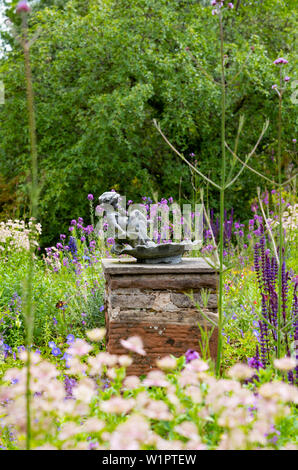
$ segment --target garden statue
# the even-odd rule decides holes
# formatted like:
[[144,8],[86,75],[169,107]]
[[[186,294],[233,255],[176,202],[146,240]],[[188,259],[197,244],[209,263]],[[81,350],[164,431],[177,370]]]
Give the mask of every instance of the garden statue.
[[121,204],[122,197],[117,192],[111,191],[102,194],[99,198],[99,206],[106,217],[106,221],[109,228],[113,229],[114,241],[112,252],[118,255],[127,254],[136,258],[139,263],[151,264],[162,263],[175,264],[181,262],[181,257],[184,252],[193,248],[196,243],[192,243],[188,241],[183,241],[179,243],[170,242],[166,243],[156,243],[149,238],[147,233],[148,223],[150,222],[141,210],[135,209],[128,211]]

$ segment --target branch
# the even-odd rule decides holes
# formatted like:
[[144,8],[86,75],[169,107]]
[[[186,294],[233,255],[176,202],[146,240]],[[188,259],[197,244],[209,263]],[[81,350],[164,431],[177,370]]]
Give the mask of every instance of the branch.
[[[236,153],[232,151],[225,141],[225,145],[235,158],[237,158],[242,164],[243,165],[241,169],[238,173],[230,182],[226,184],[225,189],[226,189],[234,183],[239,177],[243,171],[245,167],[246,167],[259,174],[256,170],[250,168],[247,164],[247,163],[252,156],[255,152],[267,129],[269,125],[269,120],[266,120],[261,133],[255,145],[252,150],[247,156],[245,162],[242,162],[236,154]],[[271,180],[260,174],[260,175],[266,179],[271,182]]]
[[[235,154],[237,154],[240,135],[241,134],[244,123],[245,118],[244,115],[240,115],[239,123],[238,127],[237,134],[235,141],[235,145],[234,150]],[[236,160],[234,157],[231,164],[231,167],[228,175],[227,180],[228,181],[232,175]]]
[[298,174],[298,171],[297,173],[281,184],[281,186],[283,186],[290,182],[292,180],[296,178]]
[[252,51],[251,49],[248,53],[244,62],[237,73],[234,76],[231,80],[232,81],[228,82],[227,86],[228,86],[234,82],[234,81],[240,74],[244,68],[244,67],[248,60],[252,52]]
[[188,164],[190,168],[191,168],[196,172],[204,179],[214,186],[215,187],[220,190],[221,188],[221,186],[217,185],[217,184],[207,177],[202,173],[195,167],[174,147],[169,141],[163,133],[160,128],[160,127],[155,119],[153,119],[153,122],[155,126],[165,141],[172,149],[184,162]]

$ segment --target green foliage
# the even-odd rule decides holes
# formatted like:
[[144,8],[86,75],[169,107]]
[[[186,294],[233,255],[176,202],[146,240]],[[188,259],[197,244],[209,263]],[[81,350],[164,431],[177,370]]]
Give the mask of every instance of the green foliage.
[[[31,32],[39,31],[38,38],[32,45],[31,52],[37,119],[39,167],[42,188],[40,206],[43,223],[46,227],[43,242],[49,244],[58,230],[65,227],[69,219],[87,213],[82,196],[90,192],[97,196],[112,187],[133,199],[159,192],[166,196],[187,199],[191,196],[190,180],[187,168],[164,143],[152,124],[152,119],[156,118],[171,140],[187,156],[194,151],[200,171],[218,177],[218,161],[220,154],[220,89],[216,83],[208,80],[199,67],[204,67],[217,81],[220,73],[218,63],[219,47],[217,22],[204,2],[169,2],[165,0],[124,0],[81,3],[74,0],[55,8],[55,2],[42,2],[30,19]],[[226,17],[227,57],[227,79],[231,79],[241,69],[229,90],[227,113],[227,135],[229,143],[234,138],[241,113],[247,116],[239,153],[243,155],[255,142],[266,117],[270,117],[271,125],[264,138],[254,165],[264,172],[271,171],[275,164],[271,159],[276,137],[275,112],[276,95],[270,88],[276,81],[276,71],[272,63],[277,56],[285,54],[289,61],[289,76],[294,72],[294,34],[296,17],[293,2],[243,2]],[[17,172],[21,179],[19,189],[23,196],[22,212],[27,213],[29,152],[27,122],[21,53],[16,42],[12,50],[0,59],[0,77],[5,83],[5,105],[0,108],[0,171],[8,182]],[[255,175],[244,171],[228,201],[242,214],[258,181]],[[291,141],[295,133],[294,105],[289,99],[290,91],[284,101],[284,151],[285,167],[294,157]],[[210,205],[217,207],[216,196],[210,190]]]
[[[100,307],[103,303],[103,280],[100,265],[96,266],[85,267],[80,274],[76,274],[74,269],[65,268],[57,272],[47,268],[44,260],[36,260],[34,269],[33,288],[33,308],[35,312],[34,335],[34,345],[40,347],[45,347],[49,341],[58,337],[62,340],[68,333],[81,337],[86,327],[91,328],[104,324],[104,313],[100,312]],[[24,253],[14,253],[6,261],[0,263],[0,283],[1,287],[0,310],[0,337],[15,351],[18,346],[24,345],[25,337],[24,319],[22,308],[20,308],[20,314],[16,314],[16,309],[7,307],[12,304],[12,299],[16,294],[20,299],[20,305],[22,305],[24,290],[24,280],[27,270],[28,259]],[[60,300],[66,305],[64,310],[56,307]],[[93,284],[95,277],[98,282]]]

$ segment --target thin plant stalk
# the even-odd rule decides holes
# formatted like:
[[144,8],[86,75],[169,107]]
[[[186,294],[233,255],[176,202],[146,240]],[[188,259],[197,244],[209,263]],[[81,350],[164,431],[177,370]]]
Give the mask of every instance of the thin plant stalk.
[[277,358],[279,358],[281,353],[281,314],[282,292],[282,268],[283,246],[283,237],[282,214],[282,187],[281,164],[281,148],[282,126],[282,67],[280,67],[280,91],[279,95],[278,118],[278,152],[277,156],[278,160],[278,176],[279,198],[279,252],[278,287],[278,303],[277,322],[278,326],[277,337]]
[[[225,140],[226,128],[226,91],[227,85],[225,75],[224,37],[222,13],[220,9],[217,12],[219,18],[220,40],[221,79],[221,83],[217,83],[221,86],[221,176],[221,180],[220,184],[216,183],[201,172],[184,157],[174,146],[168,139],[161,130],[160,126],[154,118],[153,123],[165,141],[176,154],[194,171],[199,175],[208,183],[217,188],[220,194],[220,216],[219,251],[219,267],[218,314],[218,344],[216,364],[216,375],[219,376],[220,374],[222,355],[222,346],[223,340],[222,336],[224,323],[223,318],[223,277],[226,270],[224,266],[224,216],[225,190],[230,186],[238,179],[245,167],[249,168],[247,163],[241,161],[237,155],[238,140],[243,126],[243,117],[240,122],[235,145],[235,153],[230,149]],[[229,181],[227,184],[226,171],[226,146],[234,158],[234,160],[238,159],[241,163],[242,167],[235,177],[232,176],[233,170],[229,174]],[[256,144],[251,153],[247,155],[246,161],[248,161],[255,151],[268,127],[268,120],[264,125],[260,136]],[[235,163],[233,160],[232,166],[233,168]],[[205,72],[204,75],[209,76]]]
[[220,229],[219,252],[219,260],[220,264],[219,271],[219,289],[218,312],[218,342],[216,366],[216,375],[219,376],[220,372],[222,352],[222,339],[223,317],[223,262],[224,240],[224,220],[225,186],[226,159],[225,146],[225,121],[226,99],[226,86],[225,81],[224,58],[224,38],[222,18],[221,12],[219,13],[220,33],[220,44],[221,66],[221,154],[221,177],[220,200]]
[[[25,75],[27,104],[29,127],[30,153],[31,157],[31,174],[30,197],[30,209],[33,231],[37,215],[38,200],[37,161],[36,126],[34,107],[34,97],[32,81],[32,77],[30,59],[30,44],[28,38],[28,31],[27,12],[21,11],[22,21],[21,28],[22,28],[20,40],[24,55]],[[31,446],[32,432],[31,403],[32,396],[31,391],[31,355],[30,350],[33,338],[34,318],[33,295],[34,259],[34,245],[30,242],[27,278],[25,284],[25,300],[26,342],[27,353],[26,372],[26,449],[30,450]]]

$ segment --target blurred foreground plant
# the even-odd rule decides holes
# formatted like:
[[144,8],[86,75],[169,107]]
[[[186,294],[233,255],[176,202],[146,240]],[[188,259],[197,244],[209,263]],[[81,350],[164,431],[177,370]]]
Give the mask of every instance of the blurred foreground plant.
[[[32,448],[36,450],[130,450],[153,449],[201,450],[208,449],[228,450],[241,449],[296,449],[295,423],[295,405],[298,401],[297,389],[289,384],[279,381],[273,371],[267,371],[267,375],[263,375],[257,384],[244,385],[255,374],[251,368],[242,364],[237,364],[229,369],[226,378],[216,379],[210,371],[208,362],[201,360],[195,351],[187,351],[186,357],[167,356],[157,361],[158,370],[152,370],[143,379],[126,373],[136,354],[146,355],[141,338],[132,337],[120,342],[129,354],[115,355],[105,352],[93,353],[94,346],[84,340],[71,338],[67,352],[68,369],[64,372],[58,371],[55,365],[43,359],[40,354],[32,353]],[[12,449],[21,449],[25,447],[26,421],[24,393],[26,389],[26,367],[7,369],[0,387],[0,407],[3,444]],[[90,341],[101,342],[105,333],[102,328],[86,332]],[[27,362],[27,351],[20,353],[20,360]],[[284,364],[276,364],[276,367],[284,368]],[[13,439],[5,438],[10,433]]]

